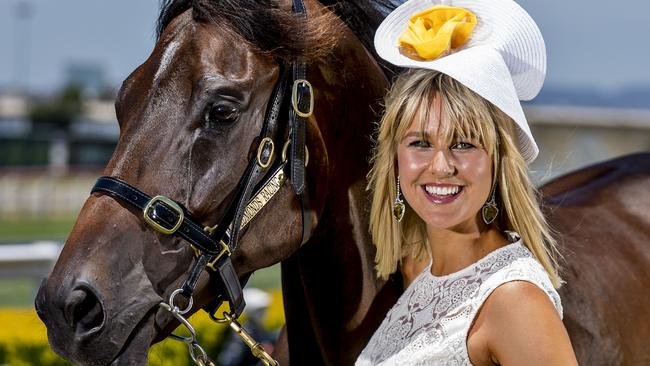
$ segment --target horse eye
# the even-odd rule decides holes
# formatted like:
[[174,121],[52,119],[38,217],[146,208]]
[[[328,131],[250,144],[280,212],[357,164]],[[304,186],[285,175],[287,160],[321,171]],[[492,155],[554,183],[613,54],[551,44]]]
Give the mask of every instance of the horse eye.
[[225,104],[214,104],[207,109],[204,115],[204,120],[207,128],[213,128],[219,125],[226,125],[231,124],[237,120],[239,116],[240,112],[238,108],[234,106]]

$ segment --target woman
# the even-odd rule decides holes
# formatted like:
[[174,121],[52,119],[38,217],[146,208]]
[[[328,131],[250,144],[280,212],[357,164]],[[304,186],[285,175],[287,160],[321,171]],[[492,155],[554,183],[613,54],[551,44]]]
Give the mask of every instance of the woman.
[[[577,364],[567,333],[561,321],[562,307],[556,289],[561,283],[557,268],[555,243],[537,203],[526,165],[536,157],[538,150],[518,100],[532,99],[541,87],[545,74],[545,48],[539,29],[523,9],[510,0],[482,0],[456,1],[450,5],[436,5],[430,0],[411,0],[396,9],[380,26],[375,37],[375,46],[380,56],[395,65],[410,68],[396,80],[386,98],[385,113],[381,121],[368,185],[373,194],[370,228],[377,248],[376,262],[379,276],[386,277],[401,267],[409,286],[388,314],[358,359],[356,365],[496,365],[566,365]],[[423,269],[415,279],[409,278],[409,268]]]

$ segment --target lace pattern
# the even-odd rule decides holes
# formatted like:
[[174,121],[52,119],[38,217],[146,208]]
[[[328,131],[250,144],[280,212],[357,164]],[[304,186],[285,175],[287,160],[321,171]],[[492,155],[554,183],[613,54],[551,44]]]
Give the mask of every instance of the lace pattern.
[[390,311],[357,360],[356,366],[375,365],[471,365],[466,344],[467,333],[479,309],[490,294],[501,284],[516,280],[528,281],[538,286],[547,294],[562,318],[562,308],[559,296],[553,287],[546,272],[520,240],[494,251],[472,265],[449,275],[439,277],[431,275],[430,266],[423,271],[405,291]]

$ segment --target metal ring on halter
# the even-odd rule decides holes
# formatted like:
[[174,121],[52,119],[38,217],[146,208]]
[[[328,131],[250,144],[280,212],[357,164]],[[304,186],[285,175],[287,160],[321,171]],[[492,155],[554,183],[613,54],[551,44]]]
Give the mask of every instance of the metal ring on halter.
[[[189,345],[189,351],[192,361],[198,364],[200,363],[205,364],[205,362],[209,360],[207,354],[203,348],[197,343],[194,342]],[[197,350],[201,353],[198,356],[195,354],[195,350]]]
[[196,333],[194,329],[188,321],[181,315],[177,312],[167,303],[161,302],[159,306],[171,312],[174,317],[182,324],[186,327],[191,334],[191,336],[181,336],[171,333],[169,337],[177,341],[183,342],[189,344],[195,342],[196,338]]
[[182,293],[184,291],[180,288],[172,292],[170,296],[169,303],[169,305],[176,309],[178,309],[178,313],[182,315],[186,314],[188,312],[192,309],[193,305],[193,298],[190,294],[189,298],[188,296],[189,302],[188,306],[184,309],[182,310],[181,311],[179,307],[174,304],[174,299],[177,294]]
[[169,335],[176,340],[181,341],[187,343],[192,343],[196,341],[196,332],[192,326],[187,319],[186,319],[179,314],[173,313],[177,320],[183,325],[187,328],[191,335],[192,336],[180,336],[173,334]]
[[[273,158],[275,149],[273,140],[268,137],[264,137],[260,143],[258,147],[257,154],[257,162],[259,166],[263,168],[267,168],[270,164]],[[264,149],[268,144],[270,147],[270,151],[269,155],[266,160],[267,161],[262,162],[262,156]]]

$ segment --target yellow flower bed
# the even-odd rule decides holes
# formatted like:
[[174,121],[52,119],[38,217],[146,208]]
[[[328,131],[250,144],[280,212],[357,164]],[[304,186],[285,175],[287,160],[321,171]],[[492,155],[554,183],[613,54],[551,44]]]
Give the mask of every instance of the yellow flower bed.
[[[50,348],[47,342],[47,335],[45,326],[40,320],[33,309],[25,309],[5,308],[0,310],[0,366],[32,366],[36,365],[47,366],[72,365],[56,355]],[[206,313],[201,311],[191,317],[190,322],[196,330],[200,343],[212,358],[216,358],[221,346],[221,341],[229,330],[227,325],[215,323],[209,319]],[[149,353],[149,365],[158,366],[189,366],[193,365],[189,357],[187,345],[168,339],[153,346]],[[284,325],[284,317],[281,290],[274,290],[270,292],[272,301],[265,318],[264,324],[267,329],[276,329]],[[241,319],[245,327],[245,315]],[[178,334],[187,334],[182,332]]]

